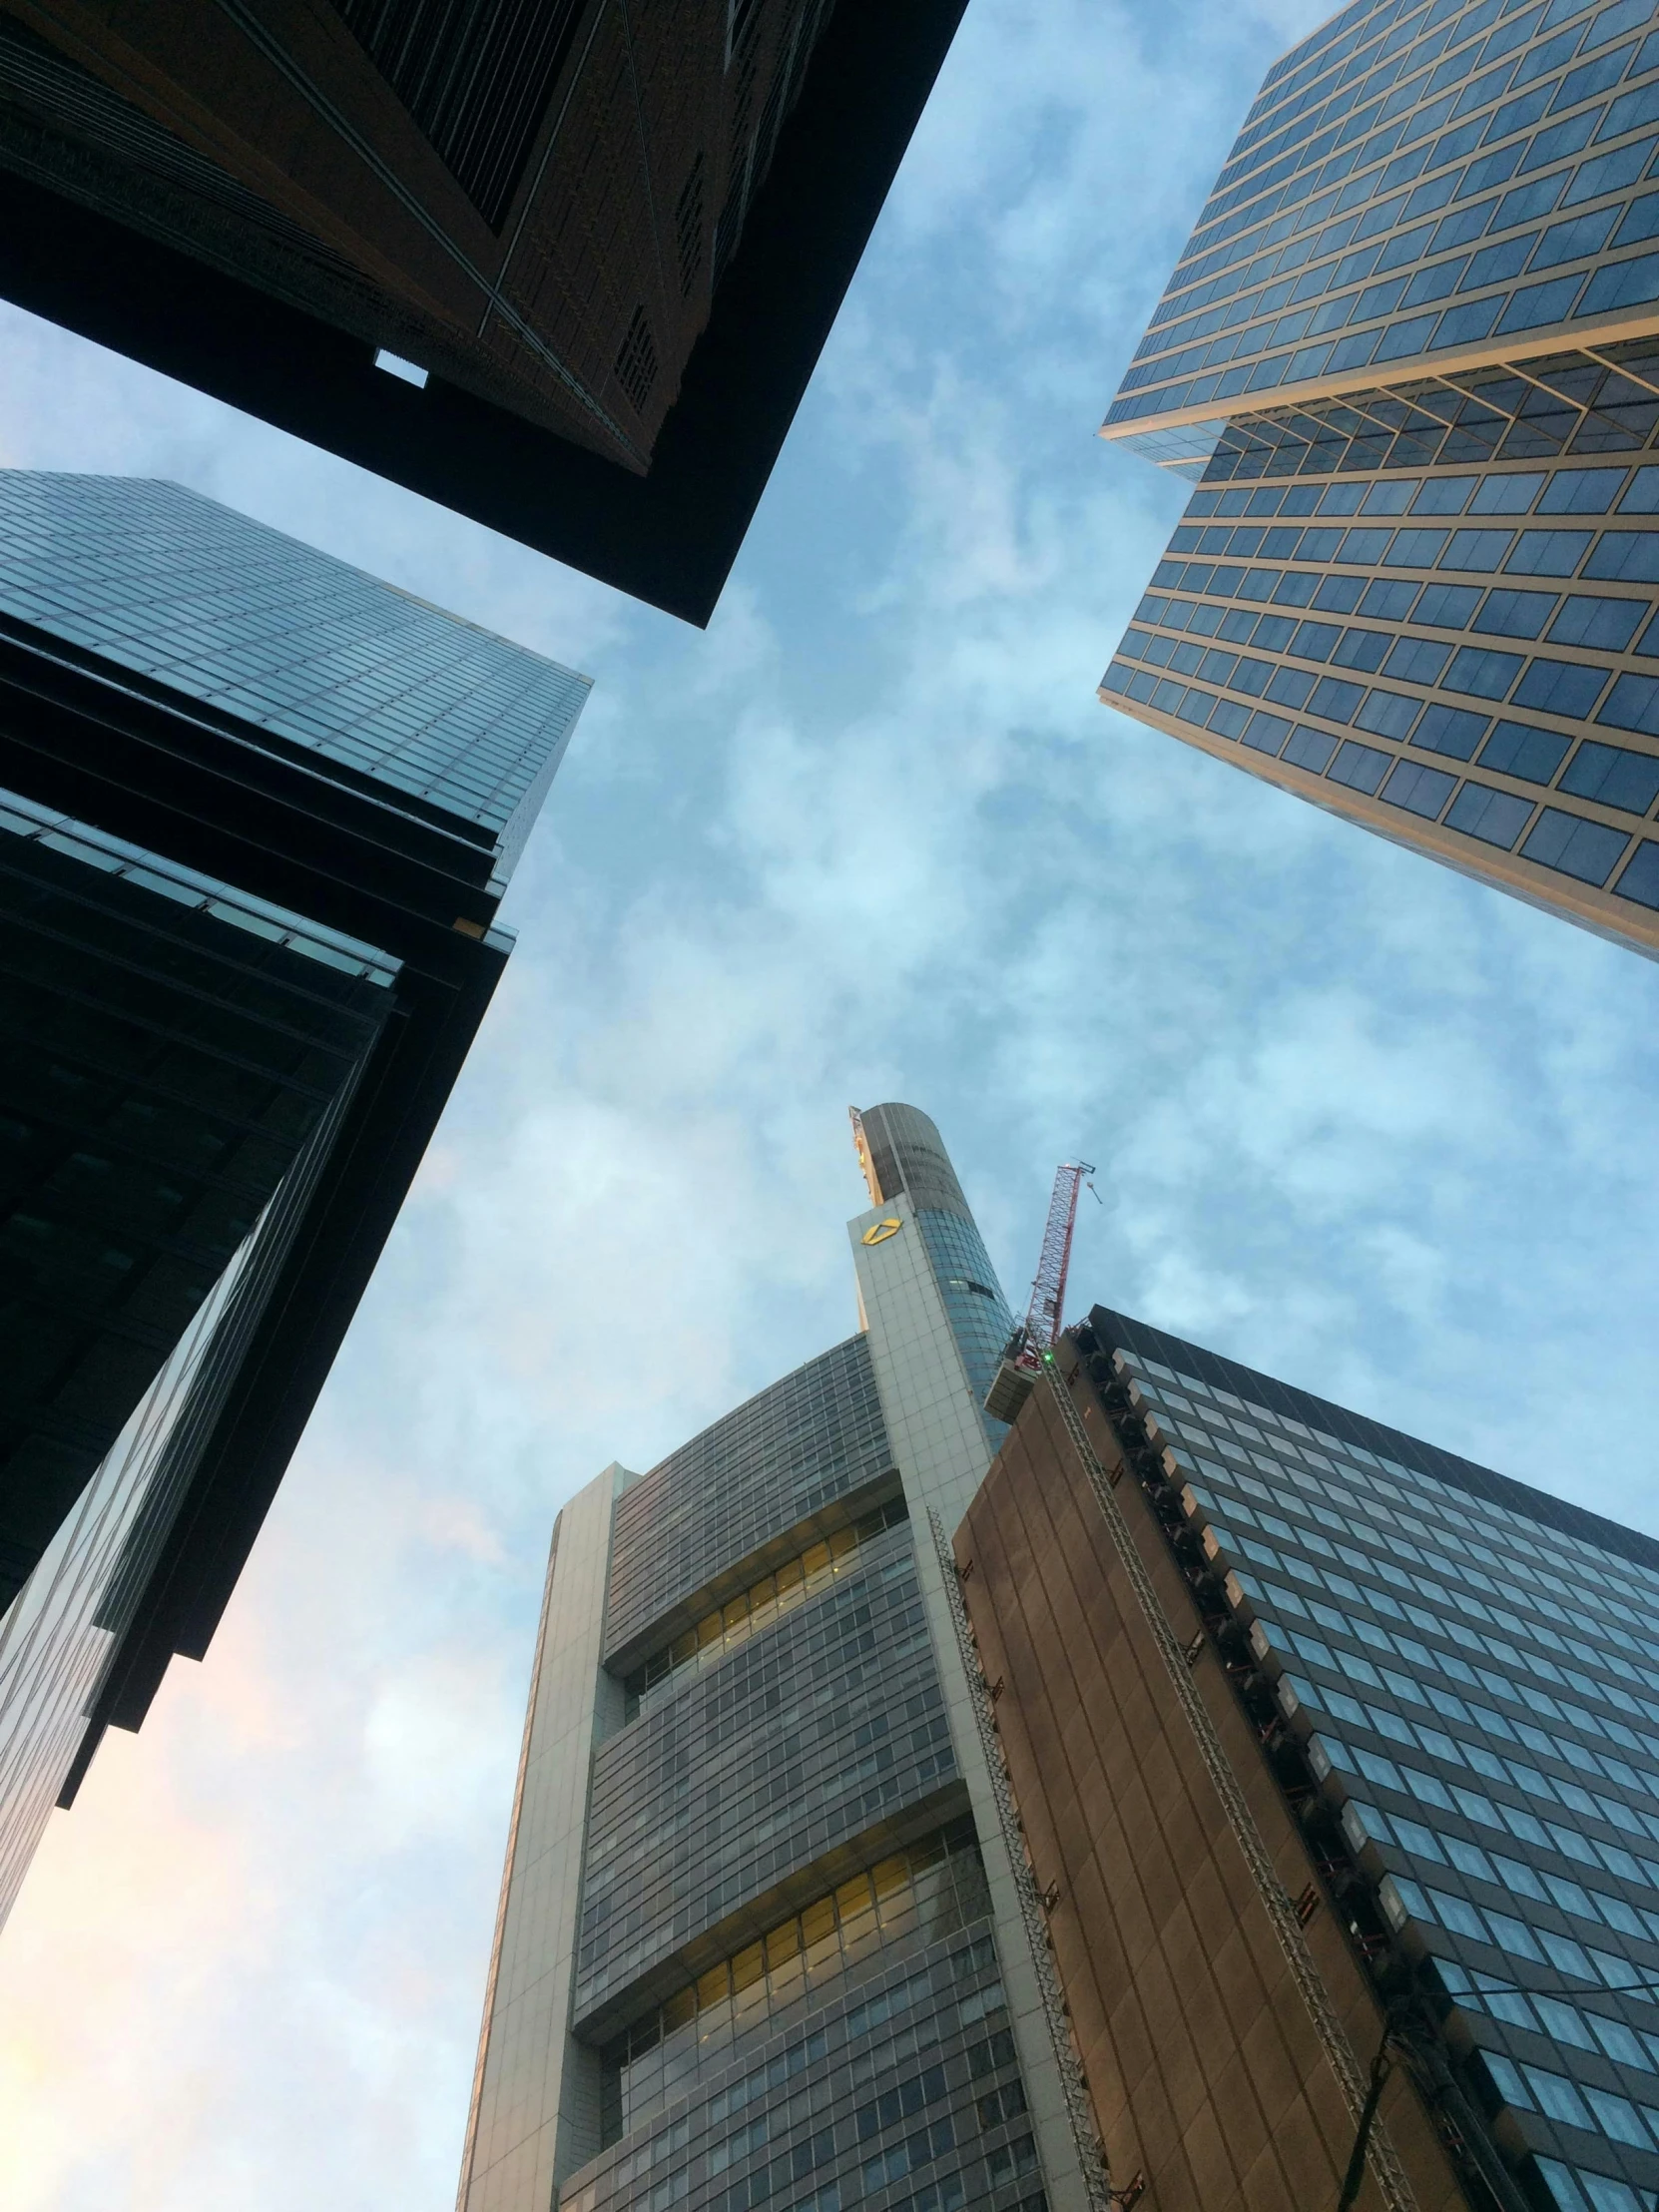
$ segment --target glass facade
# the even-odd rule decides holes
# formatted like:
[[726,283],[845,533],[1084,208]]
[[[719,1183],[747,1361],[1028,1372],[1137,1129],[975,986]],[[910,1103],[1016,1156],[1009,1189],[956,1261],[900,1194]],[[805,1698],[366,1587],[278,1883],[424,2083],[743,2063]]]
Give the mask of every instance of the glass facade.
[[1273,1683],[1267,1745],[1288,1722],[1322,1802],[1340,1811],[1343,1846],[1328,1869],[1355,1916],[1353,1931],[1397,2030],[1465,2060],[1484,2118],[1533,2203],[1575,2212],[1645,2212],[1659,2189],[1659,1642],[1651,1633],[1659,1544],[1146,1327],[1096,1311],[1093,1338],[1113,1346],[1120,1402],[1162,1463],[1152,1483],[1170,1499],[1173,1539],[1195,1585],[1216,1589],[1251,1634],[1247,1666]]
[[[1056,2087],[1031,2061],[1030,1931],[994,1899],[1002,1821],[976,1799],[977,1728],[960,1729],[962,1653],[941,1591],[938,1520],[903,1440],[906,1411],[890,1381],[897,1310],[742,1404],[643,1475],[613,1469],[566,1507],[557,1538],[462,2187],[465,2212],[584,2212],[684,2204],[689,2212],[833,2212],[1082,2211],[1083,2199],[1056,2194],[1048,2149]],[[888,1107],[933,1153],[924,1233],[866,1248],[915,1270],[894,1293],[925,1339],[903,1371],[928,1408],[951,1402],[981,1468],[989,1453],[963,1387],[963,1361],[1002,1349],[1005,1309],[933,1125]],[[994,1301],[997,1329],[976,1323]]]
[[1648,953],[1659,953],[1659,836],[1643,830],[1659,798],[1659,631],[1649,630],[1659,578],[1659,471],[1638,458],[1659,428],[1659,195],[1649,178],[1659,146],[1659,46],[1646,5],[1391,5],[1343,14],[1270,74],[1105,426],[1200,484],[1101,686],[1102,700],[1331,809]]
[[0,1914],[10,1902],[53,1802],[68,1805],[107,1725],[138,1727],[173,1653],[206,1646],[500,971],[508,941],[489,919],[587,695],[586,680],[170,483],[0,470],[0,742],[8,790],[0,791],[0,1184],[6,1332],[0,1350]]
[[[600,2049],[603,2152],[565,2183],[559,2202],[582,2212],[638,2201],[740,2210],[773,2202],[830,2212],[858,2203],[941,2212],[969,2201],[1021,2206],[1041,2188],[998,1972],[988,1891],[958,1772],[918,1582],[913,1539],[861,1335],[787,1378],[622,1490],[612,1538],[609,1650],[653,1649],[623,1680],[623,1724],[596,1748],[589,1789],[572,2004],[574,2034]],[[847,1519],[873,1477],[888,1484],[885,1502]],[[695,1617],[670,1640],[648,1627]]]
[[499,874],[509,873],[586,701],[590,680],[178,485],[156,480],[0,470],[0,611],[400,793],[414,797],[491,830],[500,852]]
[[0,794],[0,890],[8,920],[0,1022],[9,1043],[0,1088],[0,1149],[5,1159],[6,1345],[0,1386],[0,1921],[5,1917],[85,1732],[88,1706],[179,1493],[183,1417],[201,1415],[227,1345],[257,1294],[391,1008],[398,964],[381,953],[9,794]]

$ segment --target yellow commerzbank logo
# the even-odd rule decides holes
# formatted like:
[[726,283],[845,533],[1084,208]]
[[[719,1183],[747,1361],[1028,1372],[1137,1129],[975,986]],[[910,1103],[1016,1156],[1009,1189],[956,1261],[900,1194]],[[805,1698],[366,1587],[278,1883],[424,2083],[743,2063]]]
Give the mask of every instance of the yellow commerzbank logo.
[[898,1217],[887,1217],[873,1225],[863,1233],[861,1241],[864,1246],[873,1246],[885,1241],[899,1232],[903,1225]]

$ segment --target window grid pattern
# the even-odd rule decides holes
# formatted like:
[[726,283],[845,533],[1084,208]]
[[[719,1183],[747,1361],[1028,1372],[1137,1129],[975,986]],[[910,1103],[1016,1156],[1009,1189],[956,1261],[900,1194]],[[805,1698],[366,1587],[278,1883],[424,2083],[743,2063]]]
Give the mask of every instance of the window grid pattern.
[[0,470],[0,610],[92,653],[490,830],[513,853],[566,746],[590,687],[588,679],[179,486],[163,481]]
[[[1659,909],[1659,841],[1639,833],[1659,798],[1659,467],[1584,456],[1584,445],[1518,467],[1427,469],[1407,477],[1377,466],[1333,481],[1266,481],[1196,492],[1102,684],[1102,698],[1238,744],[1242,766],[1255,754],[1279,761],[1312,787],[1334,783],[1375,802],[1377,826],[1403,835],[1413,824],[1437,824],[1474,856],[1496,848],[1650,910]],[[1644,402],[1644,433],[1659,422],[1659,389]]]
[[631,1721],[683,1687],[683,1669],[715,1666],[743,1643],[770,1628],[780,1616],[815,1597],[836,1577],[863,1569],[860,1546],[908,1518],[907,1504],[900,1495],[854,1522],[844,1525],[756,1580],[647,1659],[625,1679],[625,1719]]
[[1121,1355],[1203,1521],[1289,1674],[1282,1701],[1315,1727],[1314,1758],[1348,1793],[1350,1836],[1367,1840],[1384,1870],[1383,1909],[1419,1934],[1483,2053],[1496,2104],[1508,2105],[1563,2207],[1646,2206],[1659,2184],[1659,1643],[1648,1624],[1659,1585],[1659,1547],[1624,1530],[1594,1541],[1592,1519],[1517,1486],[1400,1438],[1350,1418],[1338,1434],[1326,1406],[1277,1385],[1273,1406],[1247,1371],[1193,1373],[1189,1349],[1165,1338],[1165,1362],[1143,1349]]
[[1647,0],[1622,0],[1594,9],[1577,0],[1539,0],[1525,11],[1490,0],[1459,8],[1437,1],[1414,10],[1377,9],[1367,29],[1374,41],[1306,94],[1276,107],[1274,127],[1247,126],[1106,418],[1113,427],[1398,361],[1640,310],[1659,297],[1659,195],[1651,188],[1659,119],[1659,37],[1641,35],[1655,12]]
[[[561,2212],[662,2212],[680,2203],[690,2212],[745,2212],[764,2205],[779,2212],[958,2212],[969,2203],[1003,2212],[1046,2212],[1043,2192],[987,1922],[947,1934],[974,1884],[962,1869],[954,1886],[919,1915],[912,1906],[881,1927],[872,1911],[840,1931],[844,1953],[792,2007],[756,2009],[737,2039],[714,2048],[687,2092],[631,2097],[625,2135],[562,2189]],[[609,2083],[612,2125],[619,2124],[618,2086]]]
[[[730,2067],[734,2053],[799,2021],[851,1976],[866,1977],[926,1945],[989,1919],[991,1908],[971,1821],[957,1821],[847,1880],[766,1931],[765,1937],[704,1973],[632,2023],[604,2049],[610,2136],[636,2131],[689,2084]],[[732,2107],[757,2100],[762,2084],[757,2080],[744,2098],[728,2099]],[[925,1994],[929,1980],[924,1970],[917,1983]],[[881,2020],[891,2016],[891,2004],[878,2008]]]
[[618,1997],[627,1986],[759,1894],[923,1798],[957,1773],[906,1525],[862,1546],[863,1573],[838,1579],[823,1596],[743,1646],[710,1673],[692,1673],[685,1689],[602,1745],[594,1757],[573,2010],[578,2023]]
[[881,1476],[892,1464],[866,1342],[860,1334],[815,1359],[719,1420],[629,1486],[617,1504],[607,1625],[607,1655],[618,1653],[730,1566],[828,1505]]

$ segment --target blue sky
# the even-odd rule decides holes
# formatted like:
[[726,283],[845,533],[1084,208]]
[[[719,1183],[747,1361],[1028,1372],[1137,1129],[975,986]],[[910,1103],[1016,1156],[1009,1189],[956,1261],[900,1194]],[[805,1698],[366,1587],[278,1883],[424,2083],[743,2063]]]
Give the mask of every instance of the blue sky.
[[906,1097],[939,1120],[1014,1304],[1023,1304],[1056,1161],[1092,1158],[1105,1204],[1081,1218],[1072,1305],[1099,1298],[1540,1484],[1655,1529],[1651,1262],[1659,1220],[1652,1168],[1659,969],[1362,832],[1102,709],[1093,688],[1182,502],[1182,489],[1092,434],[1265,66],[1320,10],[1233,0],[975,0],[713,625],[701,635],[22,314],[0,310],[0,462],[173,476],[594,675],[598,687],[509,899],[521,949],[208,1662],[176,1663],[142,1735],[110,1739],[71,1816],[57,1816],[0,1948],[0,2111],[14,2212],[438,2209],[452,2201],[543,1561],[558,1503],[614,1456],[638,1467],[855,1325],[841,1222],[862,1205],[845,1106]]

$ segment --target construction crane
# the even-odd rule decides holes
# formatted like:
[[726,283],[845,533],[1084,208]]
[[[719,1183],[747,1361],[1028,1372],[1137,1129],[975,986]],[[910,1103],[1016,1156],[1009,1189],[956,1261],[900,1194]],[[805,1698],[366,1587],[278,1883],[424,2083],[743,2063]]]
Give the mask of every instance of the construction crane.
[[1095,1171],[1091,1164],[1072,1160],[1057,1169],[1037,1269],[1024,1322],[1014,1331],[985,1401],[985,1412],[998,1419],[1012,1422],[1026,1399],[1045,1354],[1050,1354],[1063,1326],[1063,1306],[1080,1191],[1086,1187],[1099,1199],[1090,1179]]

